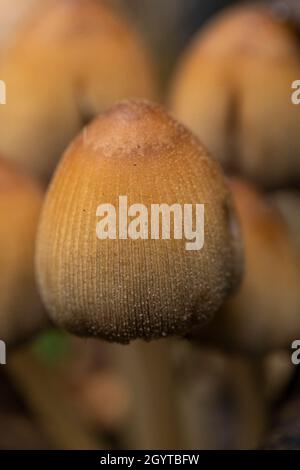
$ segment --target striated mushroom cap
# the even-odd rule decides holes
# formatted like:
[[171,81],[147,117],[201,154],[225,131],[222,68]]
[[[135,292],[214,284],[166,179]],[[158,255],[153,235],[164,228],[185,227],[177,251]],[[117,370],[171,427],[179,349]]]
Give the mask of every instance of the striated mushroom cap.
[[8,95],[7,105],[0,107],[0,148],[7,157],[21,165],[25,170],[46,180],[50,177],[59,157],[69,142],[89,120],[119,99],[135,97],[152,98],[156,93],[152,68],[140,38],[124,19],[116,14],[102,2],[97,0],[53,0],[39,9],[27,26],[23,29],[7,52],[0,69],[1,80],[5,81]]
[[[54,321],[67,330],[82,336],[93,336],[124,343],[136,338],[149,339],[186,333],[192,326],[207,321],[221,305],[231,290],[239,281],[241,273],[241,257],[238,232],[230,194],[219,167],[193,135],[166,113],[162,107],[145,101],[126,101],[117,104],[86,127],[68,148],[50,186],[44,207],[39,231],[36,260],[38,281],[43,299]],[[198,250],[187,250],[186,239],[176,239],[172,236],[175,223],[171,217],[171,239],[150,239],[151,204],[181,205],[192,204],[195,216],[196,204],[205,204],[204,246]],[[128,197],[128,212],[131,204],[143,204],[148,210],[148,238],[120,239],[118,225],[116,239],[98,239],[96,233],[98,206],[102,204],[110,204],[116,208],[117,224],[120,216],[119,196]],[[143,221],[139,228],[140,234],[145,232]]]

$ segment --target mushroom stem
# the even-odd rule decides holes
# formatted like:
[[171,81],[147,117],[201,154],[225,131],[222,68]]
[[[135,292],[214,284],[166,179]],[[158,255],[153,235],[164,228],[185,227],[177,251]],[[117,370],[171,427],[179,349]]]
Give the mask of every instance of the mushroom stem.
[[262,375],[262,370],[259,362],[261,359],[233,355],[230,359],[231,363],[232,379],[232,391],[238,417],[236,433],[237,438],[236,445],[236,449],[253,449],[257,448],[262,444],[267,425],[267,407],[264,394],[264,381]]
[[169,340],[161,340],[151,343],[145,343],[141,341],[137,341],[127,346],[114,346],[116,362],[126,376],[132,387],[134,397],[130,420],[131,425],[129,433],[126,429],[128,439],[127,446],[137,449],[176,449],[180,448],[181,437],[179,432],[178,413],[174,391],[171,358],[171,345]]
[[54,375],[48,372],[46,368],[41,366],[28,349],[22,348],[22,349],[11,351],[7,370],[13,381],[21,392],[25,400],[56,448],[63,450],[89,450],[104,449],[108,447],[94,438],[91,433],[77,417],[71,408],[69,399],[64,394],[64,390],[59,384]]
[[182,417],[182,427],[184,431],[184,449],[221,450],[255,449],[260,445],[265,431],[267,411],[261,378],[260,364],[253,358],[249,359],[241,355],[225,353],[215,348],[200,347],[192,342],[181,344],[177,352],[177,376],[181,379],[178,384],[179,406]]
[[299,367],[295,370],[295,374],[292,379],[275,411],[265,444],[263,448],[267,450],[298,450],[300,447],[300,421],[299,417],[300,395],[300,382]]

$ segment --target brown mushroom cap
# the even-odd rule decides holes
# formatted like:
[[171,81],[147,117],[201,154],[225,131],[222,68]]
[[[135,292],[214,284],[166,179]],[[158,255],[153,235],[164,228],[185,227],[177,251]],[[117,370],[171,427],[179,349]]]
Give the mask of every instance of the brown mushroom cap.
[[229,8],[216,17],[193,41],[179,62],[171,88],[171,107],[177,117],[194,131],[229,172],[241,174],[266,187],[276,187],[292,183],[298,183],[300,179],[300,141],[298,137],[300,122],[299,108],[291,103],[292,84],[300,75],[300,46],[299,37],[292,26],[266,7],[246,5],[241,7]]
[[[238,231],[235,225],[235,216],[231,206],[231,197],[218,166],[193,135],[168,115],[162,107],[143,101],[126,101],[118,104],[92,122],[68,148],[51,184],[42,213],[37,246],[37,273],[42,297],[54,321],[77,335],[94,336],[120,342],[127,342],[138,337],[146,339],[170,335],[179,335],[211,317],[240,278],[241,260]],[[143,203],[151,214],[150,204],[205,204],[205,246],[199,251],[186,251],[185,240],[140,239],[136,240],[97,240],[96,235],[96,211],[99,204],[111,203],[118,208],[119,195],[128,196],[128,205]]]
[[0,149],[12,160],[23,166],[28,171],[45,179],[50,177],[59,157],[66,146],[88,120],[120,99],[133,97],[152,98],[156,93],[152,70],[145,50],[139,37],[126,22],[98,0],[53,0],[38,12],[21,32],[7,52],[0,68],[0,78],[5,81],[9,96],[6,106],[0,107]]
[[191,336],[219,345],[231,350],[252,353],[262,353],[281,348],[289,348],[292,342],[300,333],[300,251],[288,227],[277,208],[252,187],[241,181],[236,181],[231,184],[241,225],[241,231],[243,236],[245,249],[245,275],[239,292],[226,302],[221,311],[212,322],[201,330],[194,331]]
[[39,186],[2,160],[0,160],[0,246],[1,252],[0,275],[0,339],[10,344],[27,339],[41,327],[47,320],[36,287],[34,272],[34,249],[36,232],[43,196],[42,192]]

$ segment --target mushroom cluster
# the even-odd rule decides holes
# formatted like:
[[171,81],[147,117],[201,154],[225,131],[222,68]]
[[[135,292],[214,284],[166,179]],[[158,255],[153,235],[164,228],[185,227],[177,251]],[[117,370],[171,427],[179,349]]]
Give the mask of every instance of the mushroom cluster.
[[[158,77],[143,38],[124,16],[131,6],[116,11],[123,1],[95,0],[32,0],[17,11],[13,2],[0,1],[0,81],[5,87],[7,98],[0,106],[0,337],[11,348],[7,360],[10,377],[55,447],[117,448],[166,449],[202,447],[251,448],[262,446],[272,404],[281,396],[293,373],[289,351],[300,335],[300,140],[300,110],[292,98],[294,80],[300,80],[300,32],[286,0],[284,8],[252,3],[225,9],[197,34],[178,61],[164,102],[159,103]],[[167,70],[171,64],[170,55],[163,68]]]
[[[300,336],[300,302],[299,287],[300,281],[299,184],[300,152],[298,134],[300,123],[299,108],[293,102],[292,97],[294,82],[300,77],[300,52],[299,29],[291,2],[277,2],[273,5],[246,5],[225,9],[200,31],[179,60],[170,88],[169,101],[174,114],[196,133],[222,165],[226,173],[231,179],[230,184],[240,224],[245,253],[244,277],[239,290],[226,301],[213,321],[202,328],[194,328],[187,337],[199,345],[219,348],[234,360],[241,355],[257,369],[255,380],[260,382],[260,396],[265,395],[265,385],[271,375],[269,369],[262,368],[262,363],[279,354],[287,354],[286,369],[290,371],[289,352],[295,339]],[[278,381],[284,388],[285,381],[277,370],[279,379],[271,379],[274,385],[273,395],[278,397]]]

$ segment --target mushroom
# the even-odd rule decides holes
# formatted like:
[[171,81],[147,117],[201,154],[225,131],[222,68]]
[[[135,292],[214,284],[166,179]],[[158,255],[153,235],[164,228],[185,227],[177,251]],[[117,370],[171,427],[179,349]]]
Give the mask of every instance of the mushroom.
[[[136,338],[149,339],[185,334],[194,326],[206,322],[220,307],[241,276],[241,254],[238,228],[231,202],[231,197],[219,167],[193,135],[166,113],[161,106],[144,101],[125,101],[117,104],[94,120],[69,146],[54,176],[43,208],[37,243],[36,262],[38,283],[43,300],[54,322],[76,335],[98,337],[125,344]],[[185,233],[174,239],[176,210],[189,205],[194,215],[189,227],[195,222],[197,205],[205,204],[205,238],[203,248],[189,251]],[[126,227],[121,226],[112,238],[105,234],[105,239],[97,239],[96,230],[100,217],[99,207],[104,207],[104,212],[116,207],[116,215],[121,216],[120,197],[127,197],[128,213],[125,217],[135,224],[136,231],[126,239]],[[157,208],[161,203],[169,206],[170,239],[162,239],[162,235],[146,229],[144,210],[149,215],[148,220],[152,220],[153,205]],[[114,221],[114,214],[110,214],[105,224]],[[162,223],[168,224],[168,218],[162,217]]]
[[36,286],[34,272],[34,248],[37,225],[43,198],[43,194],[38,184],[25,176],[1,159],[0,164],[0,239],[1,253],[0,276],[0,339],[4,341],[9,345],[28,339],[43,326],[47,325],[47,317],[42,306]]
[[156,86],[150,61],[140,38],[124,19],[116,14],[102,2],[95,0],[52,0],[43,5],[20,32],[6,52],[0,67],[0,76],[6,85],[8,97],[6,106],[0,106],[0,150],[12,161],[16,162],[27,171],[45,180],[49,179],[60,155],[68,143],[91,118],[120,99],[131,97],[153,98],[156,94]]
[[5,50],[7,43],[9,43],[11,39],[26,20],[39,4],[39,0],[0,0],[0,9],[1,13],[0,20],[0,54],[2,53],[2,49]]
[[300,166],[299,162],[300,146],[298,135],[300,123],[300,115],[298,107],[292,104],[292,84],[300,75],[299,36],[292,22],[276,10],[260,5],[245,5],[227,9],[218,16],[196,36],[179,62],[171,87],[170,98],[170,105],[176,116],[192,129],[222,164],[228,172],[240,174],[265,187],[270,188],[291,184],[298,184],[300,179]]
[[[177,122],[160,106],[146,101],[123,101],[114,106],[87,126],[68,148],[53,178],[43,207],[36,249],[36,269],[40,291],[46,307],[55,323],[72,333],[86,337],[96,337],[119,343],[126,343],[138,338],[146,340],[184,334],[194,325],[207,321],[221,305],[231,290],[238,284],[241,274],[241,253],[238,229],[231,203],[230,193],[218,166],[192,134]],[[161,341],[148,343],[137,341],[121,350],[119,346],[114,357],[132,386],[136,404],[129,419],[136,431],[130,432],[128,447],[141,448],[180,448],[180,438],[174,396],[169,341]],[[205,202],[205,240],[202,249],[186,250],[192,239],[185,240],[186,231],[181,233],[182,238],[175,239],[175,228],[179,229],[176,208],[185,211],[185,205],[195,209]],[[159,225],[153,224],[152,209],[160,205],[170,208],[169,219],[162,215]],[[109,231],[104,238],[98,238],[98,225],[105,220]],[[126,198],[127,208],[124,221],[124,209],[120,204],[120,198]],[[170,237],[163,238],[163,229],[170,229]],[[114,225],[119,223],[114,240]]]
[[281,349],[287,349],[300,331],[300,293],[299,289],[300,277],[300,253],[299,248],[288,226],[276,206],[255,189],[246,183],[236,180],[231,183],[245,245],[245,275],[239,292],[228,300],[213,322],[193,334],[203,341],[211,341],[232,351],[242,352],[255,355],[267,353]]

